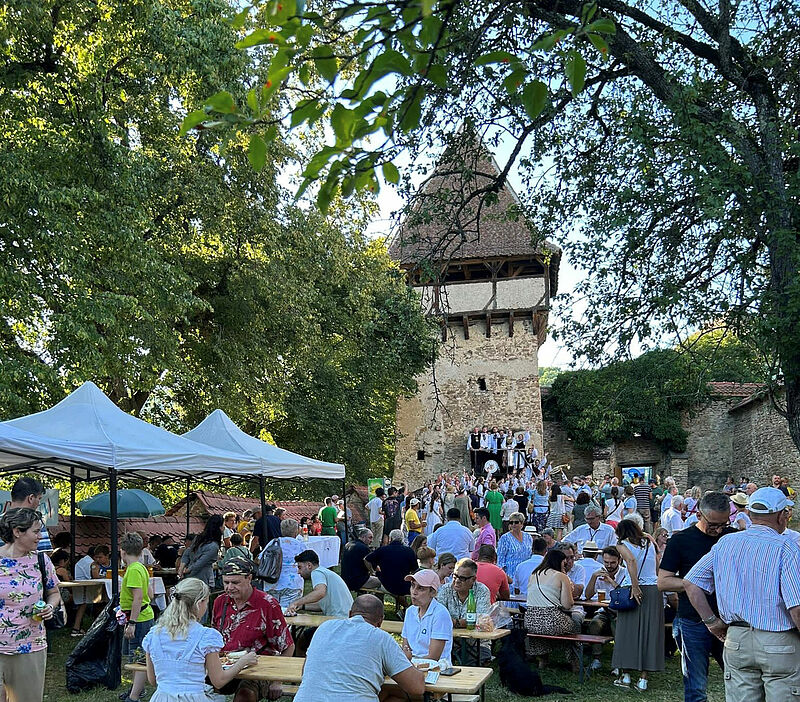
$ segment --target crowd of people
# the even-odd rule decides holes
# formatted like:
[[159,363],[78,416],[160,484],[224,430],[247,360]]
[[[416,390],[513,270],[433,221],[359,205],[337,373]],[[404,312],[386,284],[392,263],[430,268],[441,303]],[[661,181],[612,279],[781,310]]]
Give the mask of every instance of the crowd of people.
[[[302,537],[316,518],[324,536],[338,536],[346,514],[339,496],[328,497],[319,513],[302,523],[270,504],[264,512],[212,514],[202,532],[177,545],[170,538],[126,532],[118,544],[124,568],[119,604],[125,614],[124,655],[145,654],[146,672],[136,673],[124,701],[139,702],[148,680],[155,687],[154,702],[206,700],[208,684],[239,702],[278,698],[281,685],[237,678],[237,674],[261,655],[306,656],[306,673],[296,699],[312,699],[323,685],[333,694],[359,694],[375,700],[385,675],[393,676],[404,693],[419,695],[425,684],[409,658],[439,659],[442,665],[485,663],[492,657],[487,644],[464,655],[453,643],[453,631],[467,626],[470,616],[488,616],[498,604],[522,608],[528,658],[544,668],[558,655],[577,667],[577,648],[537,636],[582,633],[613,636],[610,665],[614,685],[646,692],[651,674],[663,671],[671,645],[681,652],[685,700],[705,701],[710,659],[725,666],[727,700],[789,699],[800,683],[796,638],[800,615],[800,534],[789,528],[794,490],[777,474],[767,487],[729,480],[718,492],[693,487],[681,493],[672,477],[624,484],[614,477],[552,475],[534,480],[522,466],[495,478],[467,472],[441,475],[413,493],[401,485],[378,489],[366,505],[367,520],[344,545],[339,569],[325,568]],[[36,509],[45,487],[33,478],[20,478],[12,488],[12,501],[0,520],[0,607],[0,675],[8,702],[42,700],[47,644],[45,624],[62,610],[59,580],[103,577],[110,564],[110,547],[99,544],[70,568],[69,543],[61,533],[51,539]],[[155,607],[150,566],[176,567],[176,582],[163,613]],[[404,616],[399,644],[381,629],[383,601],[364,591],[392,594]],[[290,632],[291,619],[301,609],[337,618],[318,628]],[[94,604],[74,597],[72,633],[78,638]],[[258,574],[274,551],[279,545],[280,574],[268,582]],[[332,646],[354,645],[368,641],[356,660],[329,655]],[[591,669],[602,671],[603,645],[593,644]],[[605,605],[614,592],[623,599],[618,607]]]

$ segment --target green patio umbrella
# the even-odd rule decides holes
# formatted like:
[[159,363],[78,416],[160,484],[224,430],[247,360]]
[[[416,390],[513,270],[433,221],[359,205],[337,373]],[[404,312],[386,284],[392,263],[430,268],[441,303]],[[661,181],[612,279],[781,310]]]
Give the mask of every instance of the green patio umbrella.
[[[165,509],[160,500],[145,491],[136,489],[125,489],[117,491],[117,510],[118,518],[145,518],[165,514]],[[104,492],[78,503],[83,515],[88,516],[110,517],[110,497],[109,492]]]

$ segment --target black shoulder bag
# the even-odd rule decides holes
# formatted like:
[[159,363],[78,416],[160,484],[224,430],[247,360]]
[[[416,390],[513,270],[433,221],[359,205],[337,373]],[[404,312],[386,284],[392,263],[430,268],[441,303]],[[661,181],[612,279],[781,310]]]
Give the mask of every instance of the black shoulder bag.
[[[66,614],[63,603],[58,607],[54,609],[53,617],[47,620],[42,620],[47,630],[51,630],[62,629],[66,624]],[[41,552],[37,552],[38,567],[42,576],[43,599],[47,596],[47,571],[45,561],[45,554]]]

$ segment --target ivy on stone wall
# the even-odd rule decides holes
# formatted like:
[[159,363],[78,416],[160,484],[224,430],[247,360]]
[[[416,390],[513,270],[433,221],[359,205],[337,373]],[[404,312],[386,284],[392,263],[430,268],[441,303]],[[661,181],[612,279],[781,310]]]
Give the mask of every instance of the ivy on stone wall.
[[681,414],[708,397],[706,379],[702,378],[689,358],[673,350],[655,350],[632,360],[617,362],[596,370],[566,371],[557,376],[544,402],[545,417],[560,422],[569,436],[579,448],[588,449],[638,437],[653,439],[667,450],[682,451],[686,449],[687,435],[681,424]]
[[738,336],[726,327],[702,329],[675,348],[650,351],[632,360],[620,361],[598,369],[554,373],[549,392],[543,399],[544,419],[559,422],[579,448],[588,449],[638,437],[655,440],[666,450],[681,452],[686,449],[687,435],[681,421],[683,412],[691,410],[709,398],[708,382],[766,382],[771,371],[748,337]]

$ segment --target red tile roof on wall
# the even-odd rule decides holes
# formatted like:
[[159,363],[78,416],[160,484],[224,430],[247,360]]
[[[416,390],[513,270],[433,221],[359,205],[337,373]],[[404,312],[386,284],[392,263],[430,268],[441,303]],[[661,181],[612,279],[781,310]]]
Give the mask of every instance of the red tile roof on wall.
[[[243,497],[197,490],[189,494],[190,503],[198,499],[202,507],[201,513],[207,516],[214,514],[223,514],[227,512],[235,512],[239,517],[247,509],[260,508],[260,498]],[[285,509],[289,517],[299,520],[303,516],[314,516],[325,504],[321,502],[305,501],[276,501],[268,500],[268,503]],[[167,515],[176,515],[185,514],[186,508],[186,498],[184,498],[167,510]],[[189,511],[194,512],[194,504]]]
[[[119,519],[118,532],[120,536],[129,531],[136,531],[147,537],[154,535],[166,536],[170,535],[178,542],[182,542],[186,529],[186,517],[172,516],[160,516],[147,519]],[[78,515],[76,519],[76,527],[75,550],[77,555],[82,556],[86,554],[89,547],[103,544],[110,547],[110,520],[106,518]],[[62,531],[70,532],[70,515],[59,515],[59,521],[58,526],[49,528],[51,537]],[[204,528],[205,519],[190,516],[189,525],[191,533],[198,533]]]
[[712,396],[723,397],[748,397],[765,389],[765,385],[758,383],[745,383],[723,382],[711,382],[707,385]]
[[[244,510],[260,506],[260,499],[214,493],[198,490],[189,494],[191,503],[198,499],[202,507],[201,514],[197,514],[193,504],[190,508],[189,528],[190,534],[202,531],[209,516],[232,511],[240,517]],[[179,542],[183,540],[186,530],[186,498],[167,510],[166,515],[143,519],[120,519],[118,529],[120,536],[127,531],[136,531],[147,537],[154,535],[166,536],[170,535]],[[110,546],[110,519],[77,515],[76,520],[75,551],[80,556],[85,555],[89,547],[104,544]],[[286,510],[287,516],[299,520],[304,516],[310,517],[317,514],[324,505],[322,502],[290,501],[268,501],[276,506]],[[70,531],[70,515],[59,515],[59,526],[49,528],[51,536],[62,531]]]

